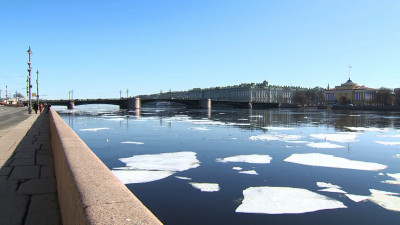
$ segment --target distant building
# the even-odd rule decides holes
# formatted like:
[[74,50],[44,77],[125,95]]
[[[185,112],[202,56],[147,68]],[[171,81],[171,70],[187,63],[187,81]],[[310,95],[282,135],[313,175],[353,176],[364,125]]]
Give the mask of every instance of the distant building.
[[376,89],[370,88],[363,85],[361,86],[349,79],[347,82],[343,83],[339,86],[335,86],[335,88],[329,89],[325,91],[325,99],[326,103],[330,104],[331,103],[350,104],[365,105],[369,105],[374,104],[376,92]]

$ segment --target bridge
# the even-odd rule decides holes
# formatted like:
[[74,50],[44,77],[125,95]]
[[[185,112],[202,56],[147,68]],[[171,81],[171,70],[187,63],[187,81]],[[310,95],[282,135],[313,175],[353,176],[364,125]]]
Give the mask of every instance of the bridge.
[[43,100],[40,102],[55,105],[60,105],[67,106],[68,109],[74,109],[76,105],[97,104],[105,104],[118,105],[122,109],[126,109],[131,110],[138,109],[142,108],[142,104],[154,102],[172,102],[182,104],[191,109],[211,109],[212,104],[216,106],[228,105],[237,108],[276,108],[280,107],[280,103],[264,103],[244,101],[229,101],[206,99],[185,99],[163,98],[143,98],[134,97],[130,98],[106,99],[82,99],[60,100]]

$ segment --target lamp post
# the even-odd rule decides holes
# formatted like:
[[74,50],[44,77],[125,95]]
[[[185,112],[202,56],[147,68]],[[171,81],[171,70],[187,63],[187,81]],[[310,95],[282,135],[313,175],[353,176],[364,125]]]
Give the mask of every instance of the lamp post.
[[29,47],[29,48],[27,52],[29,57],[29,59],[27,63],[28,65],[28,70],[27,68],[28,74],[28,100],[29,98],[28,103],[28,113],[30,114],[32,113],[31,96],[31,87],[32,89],[31,80],[31,62],[30,58],[32,53],[30,46]]
[[39,71],[38,70],[36,71],[37,77],[36,81],[37,87],[37,91],[36,95],[37,99],[37,106],[39,106],[39,93],[38,89],[39,91],[38,84],[38,77]]

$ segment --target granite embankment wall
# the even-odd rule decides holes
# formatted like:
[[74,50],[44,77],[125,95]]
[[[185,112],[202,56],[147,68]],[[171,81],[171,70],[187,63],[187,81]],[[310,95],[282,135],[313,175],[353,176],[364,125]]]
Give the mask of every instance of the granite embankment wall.
[[57,182],[58,195],[63,224],[162,224],[111,172],[78,136],[61,118],[54,110],[50,108],[50,126],[51,142],[54,156],[55,170]]

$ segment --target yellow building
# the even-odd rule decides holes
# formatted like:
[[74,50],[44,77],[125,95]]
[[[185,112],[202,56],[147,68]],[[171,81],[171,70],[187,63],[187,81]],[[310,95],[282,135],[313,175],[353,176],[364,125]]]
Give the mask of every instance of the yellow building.
[[335,88],[329,89],[325,91],[325,99],[327,103],[353,104],[362,105],[368,105],[373,104],[375,97],[376,93],[376,89],[370,88],[363,85],[361,86],[349,79],[347,82],[343,83],[339,86],[335,86]]

